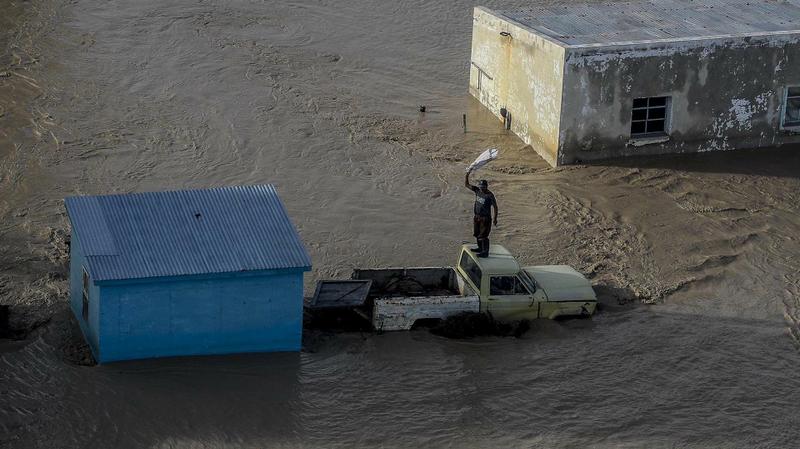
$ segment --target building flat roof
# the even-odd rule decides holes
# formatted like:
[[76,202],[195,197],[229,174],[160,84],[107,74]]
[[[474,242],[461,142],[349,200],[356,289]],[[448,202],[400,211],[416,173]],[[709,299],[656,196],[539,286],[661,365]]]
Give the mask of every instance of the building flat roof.
[[494,13],[525,26],[540,34],[547,36],[568,46],[600,46],[627,43],[658,41],[679,41],[718,37],[800,33],[800,0],[633,0],[626,1],[579,3],[564,3],[557,5],[540,5],[511,10],[505,10]]
[[196,275],[311,267],[311,261],[273,185],[258,185],[194,190],[72,197],[66,199],[65,204],[72,226],[87,262],[89,273],[95,281],[122,280],[174,276]]

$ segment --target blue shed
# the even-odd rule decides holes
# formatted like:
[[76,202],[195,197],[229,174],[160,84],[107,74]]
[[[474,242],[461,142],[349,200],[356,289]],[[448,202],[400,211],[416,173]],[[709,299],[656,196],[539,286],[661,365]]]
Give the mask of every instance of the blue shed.
[[303,274],[311,268],[310,259],[273,185],[261,185],[178,191],[66,198],[65,204],[72,226],[70,277],[72,309],[98,362],[166,356],[299,350],[301,343],[303,304]]

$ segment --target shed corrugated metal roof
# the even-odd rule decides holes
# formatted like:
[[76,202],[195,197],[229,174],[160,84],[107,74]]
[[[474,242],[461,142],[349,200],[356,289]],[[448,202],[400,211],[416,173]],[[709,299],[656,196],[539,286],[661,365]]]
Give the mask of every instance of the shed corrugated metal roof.
[[65,200],[66,209],[86,259],[91,276],[96,281],[135,279],[157,277],[224,273],[289,268],[311,268],[310,258],[273,185],[258,185],[178,191],[139,193],[115,195],[70,197]]
[[800,0],[635,0],[611,2],[574,3],[525,7],[520,9],[501,11],[497,13],[530,28],[539,33],[571,46],[592,45],[605,45],[657,40],[686,40],[706,37],[758,35],[776,33],[800,32]]

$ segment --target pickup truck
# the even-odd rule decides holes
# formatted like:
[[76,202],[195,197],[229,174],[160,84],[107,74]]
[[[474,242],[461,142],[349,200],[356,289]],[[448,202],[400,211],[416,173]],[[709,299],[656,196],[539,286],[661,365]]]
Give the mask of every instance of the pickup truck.
[[564,316],[590,316],[596,311],[597,299],[589,281],[581,274],[569,266],[555,265],[522,267],[505,247],[491,244],[488,258],[480,258],[472,251],[470,245],[462,245],[455,267],[386,268],[382,269],[355,269],[350,282],[366,282],[366,296],[356,305],[351,304],[354,311],[371,322],[373,329],[385,331],[409,330],[418,322],[442,319],[463,312],[489,312],[496,320],[505,321],[545,318],[551,319]]

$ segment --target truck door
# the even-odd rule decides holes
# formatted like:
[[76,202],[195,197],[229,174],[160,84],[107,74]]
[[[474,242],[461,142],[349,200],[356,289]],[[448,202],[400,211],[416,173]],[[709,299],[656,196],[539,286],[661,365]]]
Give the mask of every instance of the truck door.
[[502,320],[510,320],[533,319],[538,318],[538,306],[533,295],[516,275],[506,276],[490,276],[489,282],[490,286],[486,309],[496,318]]

